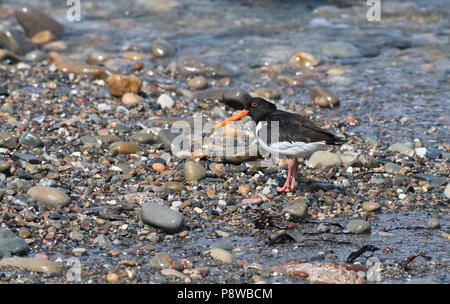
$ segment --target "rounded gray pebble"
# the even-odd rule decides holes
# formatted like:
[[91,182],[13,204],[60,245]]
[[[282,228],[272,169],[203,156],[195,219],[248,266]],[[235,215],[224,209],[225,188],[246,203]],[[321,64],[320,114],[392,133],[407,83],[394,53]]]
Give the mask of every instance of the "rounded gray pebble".
[[170,233],[174,233],[182,230],[184,226],[185,222],[184,216],[181,213],[156,203],[151,202],[143,205],[140,212],[141,216],[143,222],[149,225],[163,230]]

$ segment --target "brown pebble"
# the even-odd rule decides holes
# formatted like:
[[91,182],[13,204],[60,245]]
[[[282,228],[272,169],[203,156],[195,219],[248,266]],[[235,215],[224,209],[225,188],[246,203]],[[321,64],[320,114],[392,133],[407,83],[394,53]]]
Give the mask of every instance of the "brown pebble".
[[161,163],[154,163],[152,166],[152,167],[156,172],[160,172],[164,170],[165,169],[165,165]]
[[106,279],[109,282],[113,283],[118,281],[119,280],[119,276],[115,273],[110,272],[110,273],[107,274]]
[[33,44],[42,45],[40,44],[45,44],[55,39],[55,36],[51,31],[47,30],[43,30],[45,31],[41,31],[34,35],[31,40]]
[[111,94],[115,96],[121,96],[127,93],[138,93],[141,86],[141,81],[138,77],[125,75],[114,74],[108,77],[107,81]]

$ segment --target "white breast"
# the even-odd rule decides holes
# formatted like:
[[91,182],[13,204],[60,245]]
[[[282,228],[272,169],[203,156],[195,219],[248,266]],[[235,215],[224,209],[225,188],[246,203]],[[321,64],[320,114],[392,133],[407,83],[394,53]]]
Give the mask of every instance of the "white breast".
[[[316,151],[322,150],[326,147],[326,143],[324,141],[318,142],[309,143],[301,142],[275,142],[280,137],[275,134],[270,134],[272,143],[269,145],[266,144],[267,140],[266,138],[261,138],[259,132],[263,128],[267,128],[267,122],[259,122],[256,128],[255,134],[259,144],[261,145],[263,149],[271,153],[273,156],[281,158],[301,158],[308,157]],[[271,127],[271,132],[275,132],[276,128]]]

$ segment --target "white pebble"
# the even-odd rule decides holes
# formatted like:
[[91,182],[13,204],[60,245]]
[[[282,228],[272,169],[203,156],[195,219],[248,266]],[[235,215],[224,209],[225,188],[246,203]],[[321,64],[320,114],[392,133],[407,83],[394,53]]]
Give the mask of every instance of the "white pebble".
[[425,156],[427,153],[427,149],[423,147],[419,148],[416,148],[415,151],[416,155],[418,155],[420,157],[425,157]]
[[166,108],[171,108],[174,106],[175,102],[170,96],[166,94],[162,94],[157,100],[157,102],[163,109]]

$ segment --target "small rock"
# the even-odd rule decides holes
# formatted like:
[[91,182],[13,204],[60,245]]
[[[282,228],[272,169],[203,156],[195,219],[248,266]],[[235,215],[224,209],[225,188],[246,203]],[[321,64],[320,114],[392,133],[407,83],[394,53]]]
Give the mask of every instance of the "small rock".
[[168,95],[167,94],[163,94],[157,99],[157,103],[164,109],[165,108],[171,108],[175,105],[175,101]]
[[346,230],[347,230],[351,233],[361,234],[365,233],[369,233],[371,232],[371,228],[369,223],[367,221],[361,220],[351,220],[347,225]]
[[154,202],[150,202],[143,205],[140,212],[141,216],[143,222],[151,226],[161,229],[170,233],[180,232],[183,228],[185,223],[184,215],[179,212]]
[[106,279],[109,282],[114,283],[118,281],[119,281],[119,276],[115,273],[111,272],[107,274]]
[[8,266],[19,267],[27,270],[40,272],[47,273],[60,273],[62,270],[61,266],[47,259],[34,257],[35,258],[15,257],[11,257],[9,258],[5,258],[0,261],[0,266]]
[[209,252],[210,255],[215,259],[220,261],[224,263],[231,263],[233,262],[232,255],[230,252],[224,249],[220,248],[212,248]]
[[282,214],[286,213],[290,214],[293,218],[306,218],[308,215],[308,206],[307,204],[303,202],[299,202],[293,201],[294,203],[286,207],[282,210]]
[[17,147],[17,141],[13,134],[9,132],[0,132],[0,148],[2,147],[12,150]]
[[342,161],[340,156],[331,152],[325,151],[315,151],[307,162],[306,165],[312,168],[316,168],[319,166],[322,168],[328,167],[332,167],[341,165]]
[[40,186],[36,186],[31,188],[26,193],[30,195],[38,202],[50,207],[67,206],[70,202],[70,197],[63,192],[55,188]]
[[424,157],[427,155],[427,149],[423,147],[419,147],[421,148],[416,148],[415,150],[415,154],[418,156],[423,158]]
[[114,74],[108,77],[107,81],[109,88],[111,94],[115,96],[122,96],[126,93],[133,93],[137,94],[141,86],[141,81],[138,77],[125,75]]
[[111,151],[117,151],[118,154],[134,154],[140,149],[139,145],[133,142],[115,142],[111,148]]
[[8,257],[12,255],[26,252],[28,249],[27,243],[21,238],[17,236],[7,228],[0,228],[0,258],[4,257]]
[[360,54],[357,48],[354,46],[348,43],[342,42],[332,42],[325,45],[322,50],[328,56],[342,58],[352,57],[359,56]]
[[450,183],[448,183],[445,188],[444,190],[444,194],[447,199],[450,199]]
[[143,101],[143,98],[138,95],[134,93],[125,93],[122,97],[122,104],[130,106],[135,105]]
[[36,134],[32,132],[28,132],[28,130],[26,133],[25,131],[19,139],[19,143],[22,145],[28,146],[32,148],[41,147],[42,147],[44,143],[42,141],[40,137]]
[[194,89],[199,90],[207,88],[208,84],[208,82],[206,78],[202,76],[196,76],[188,81],[188,85],[189,87]]
[[318,64],[320,61],[320,59],[309,53],[299,51],[290,58],[289,63],[294,66],[299,66],[305,68],[311,68]]
[[441,226],[440,221],[438,219],[432,218],[427,221],[427,228],[434,229],[439,229]]
[[384,169],[386,173],[390,173],[391,174],[399,171],[403,168],[401,166],[394,163],[388,163],[384,164]]
[[339,105],[339,99],[330,91],[324,88],[319,86],[316,86],[311,89],[310,95],[311,99],[313,102],[321,107],[329,108],[330,107],[335,107]]
[[175,46],[171,43],[165,40],[157,40],[152,44],[151,48],[151,52],[153,56],[158,58],[173,57],[175,54],[177,50]]
[[184,190],[185,188],[184,184],[179,182],[168,182],[164,183],[163,186],[162,186],[164,190],[174,192],[180,192]]
[[84,237],[83,234],[77,231],[72,231],[71,233],[70,231],[69,237],[74,240],[81,241],[82,241]]
[[362,205],[362,209],[367,212],[370,212],[378,210],[380,208],[380,204],[373,202],[364,202]]
[[414,153],[414,150],[411,148],[401,143],[396,143],[392,145],[388,148],[388,151],[397,152],[404,154],[408,154],[410,155]]
[[143,132],[137,132],[132,134],[131,139],[141,144],[150,144],[154,142],[155,141],[155,137],[152,134]]
[[205,168],[194,161],[186,161],[184,165],[184,176],[187,181],[192,181],[197,182],[202,179],[206,177],[207,171]]
[[37,33],[33,36],[31,40],[33,44],[38,45],[46,44],[47,43],[52,41],[56,38],[54,34],[50,31],[49,30],[45,30]]

